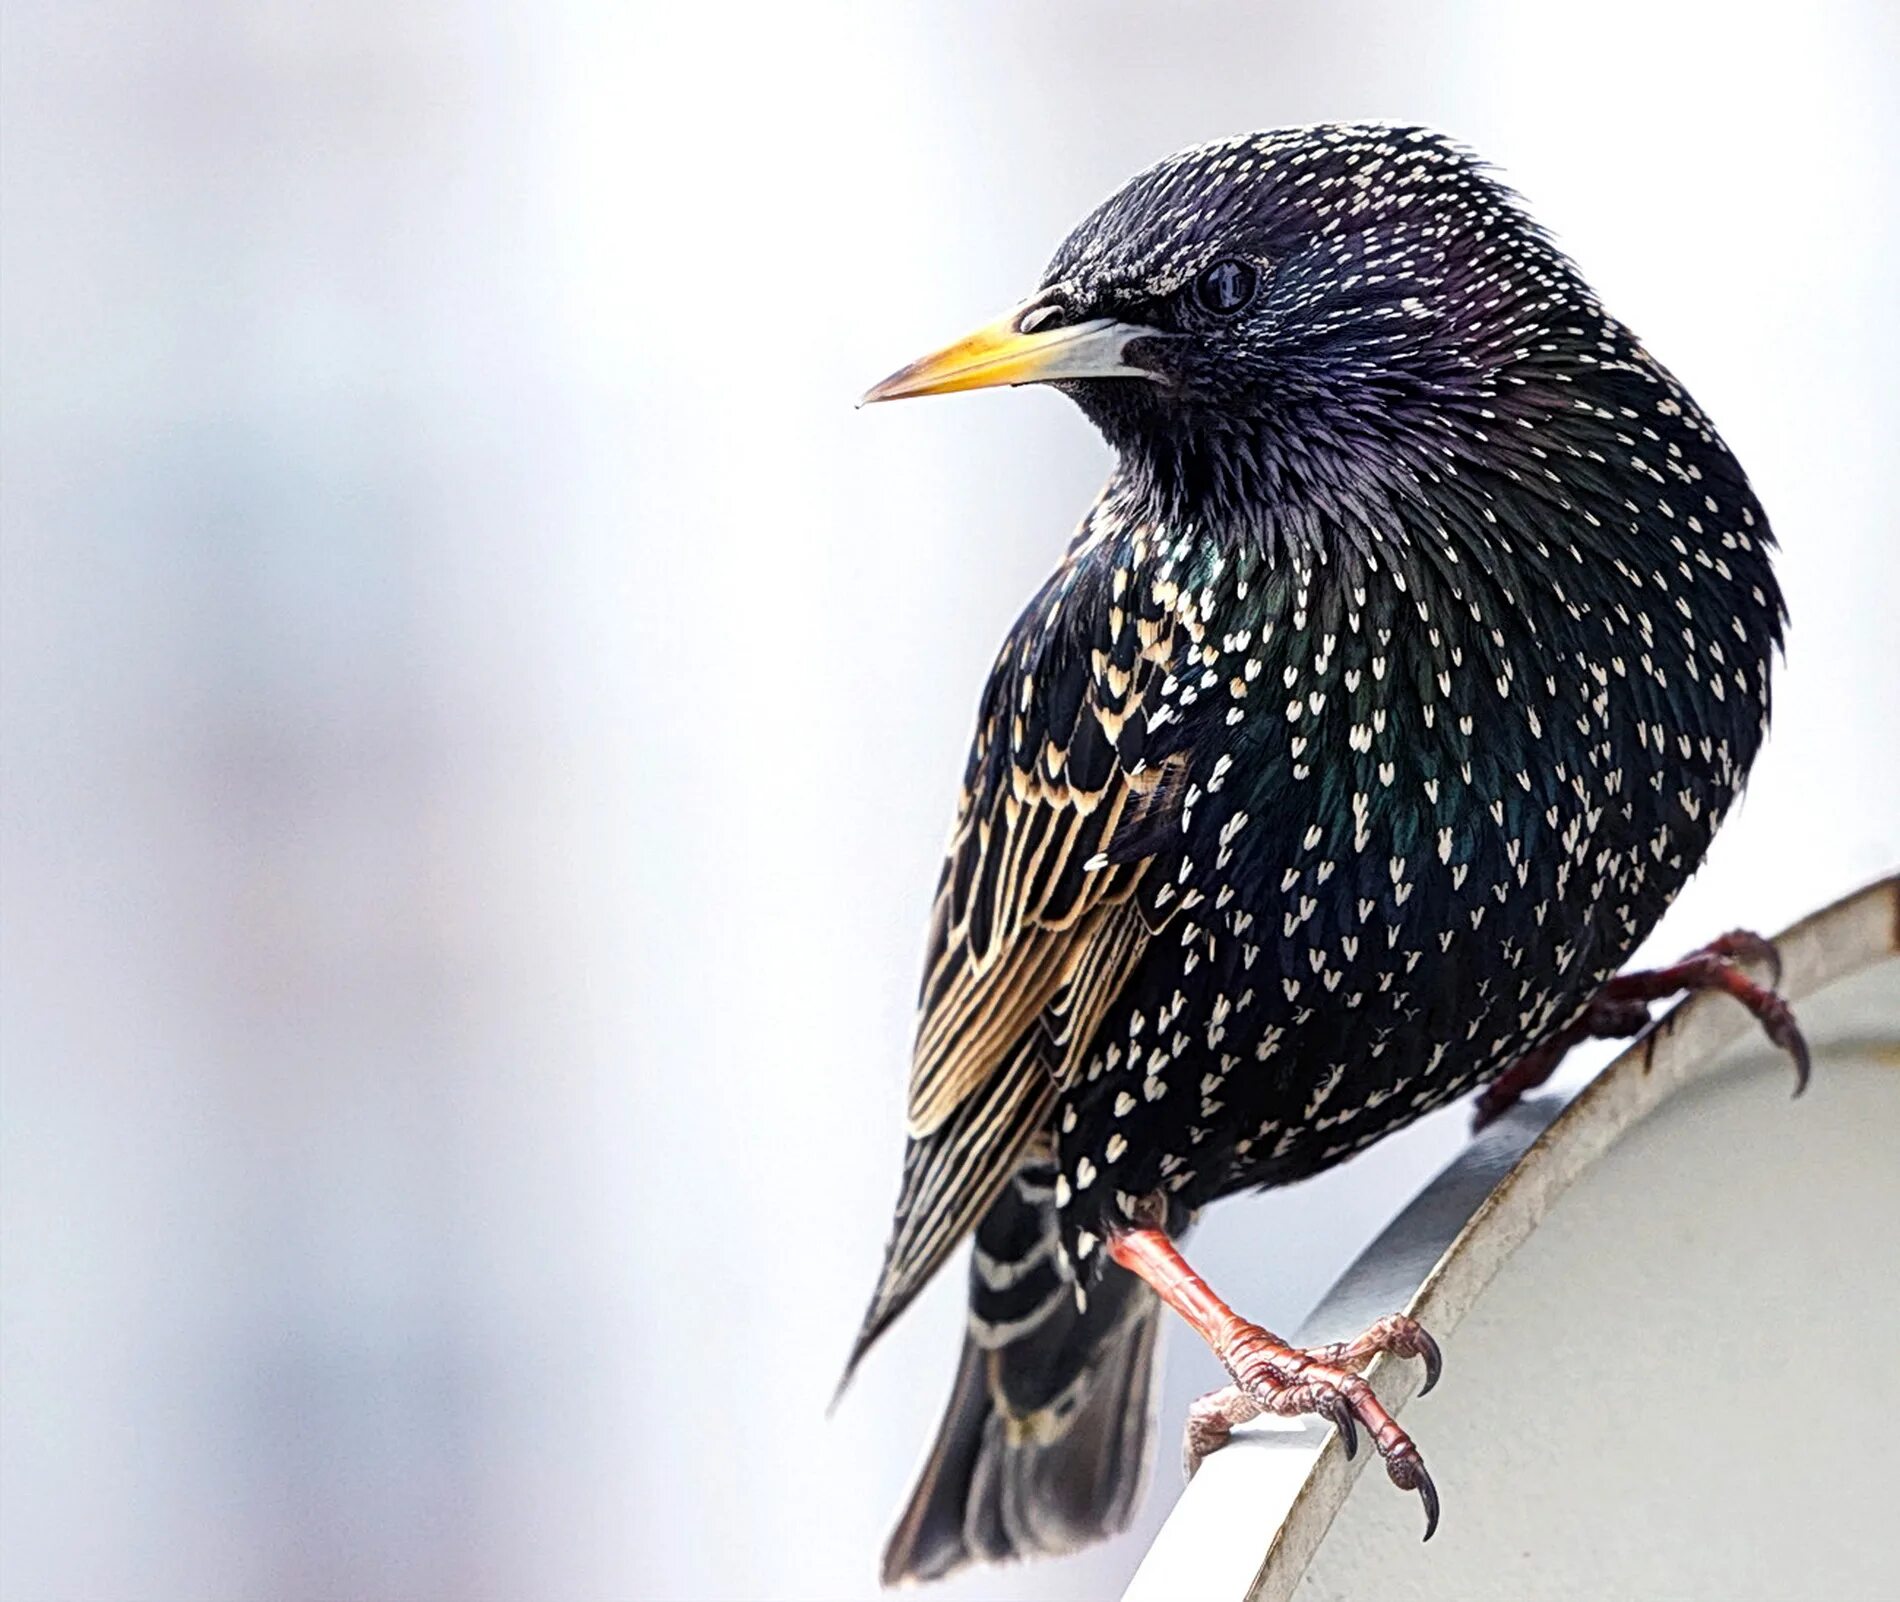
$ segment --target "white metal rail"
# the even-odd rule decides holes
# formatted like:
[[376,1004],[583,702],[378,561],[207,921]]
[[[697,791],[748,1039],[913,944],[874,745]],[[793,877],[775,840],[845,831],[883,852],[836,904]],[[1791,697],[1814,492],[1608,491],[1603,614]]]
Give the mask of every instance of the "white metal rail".
[[[1445,1496],[1445,1526],[1429,1547],[1418,1546],[1418,1504],[1374,1472],[1352,1493],[1371,1451],[1349,1463],[1334,1430],[1309,1421],[1262,1420],[1204,1464],[1126,1592],[1128,1602],[1284,1602],[1338,1596],[1548,1596],[1645,1594],[1782,1596],[1792,1576],[1803,1594],[1878,1595],[1881,1572],[1900,1595],[1900,1529],[1891,1517],[1860,1520],[1856,1496],[1881,1482],[1877,1436],[1900,1412],[1900,1279],[1891,1266],[1900,1231],[1900,1074],[1892,1074],[1900,1032],[1900,875],[1818,911],[1780,936],[1783,993],[1796,1002],[1818,1060],[1814,1092],[1790,1109],[1782,1081],[1721,1072],[1746,1059],[1765,1066],[1769,1053],[1748,1013],[1717,994],[1680,1004],[1567,1103],[1549,1094],[1518,1105],[1419,1196],[1344,1276],[1300,1334],[1302,1344],[1337,1339],[1398,1308],[1413,1313],[1447,1348],[1447,1379],[1410,1423]],[[1416,1393],[1419,1365],[1380,1359],[1368,1376],[1395,1413]],[[1799,1374],[1835,1424],[1777,1415],[1781,1377]],[[1803,1350],[1790,1332],[1806,1309],[1822,1344],[1837,1330],[1836,1350]],[[1678,1448],[1686,1486],[1662,1472]],[[1595,1372],[1607,1344],[1618,1366]]]

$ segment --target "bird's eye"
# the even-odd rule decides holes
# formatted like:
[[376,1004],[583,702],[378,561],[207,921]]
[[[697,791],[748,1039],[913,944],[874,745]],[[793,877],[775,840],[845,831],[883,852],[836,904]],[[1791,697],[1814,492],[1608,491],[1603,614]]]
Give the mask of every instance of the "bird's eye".
[[1258,272],[1252,265],[1239,259],[1226,258],[1212,264],[1201,272],[1195,281],[1194,289],[1197,302],[1208,312],[1222,316],[1229,316],[1241,310],[1254,298],[1258,283]]

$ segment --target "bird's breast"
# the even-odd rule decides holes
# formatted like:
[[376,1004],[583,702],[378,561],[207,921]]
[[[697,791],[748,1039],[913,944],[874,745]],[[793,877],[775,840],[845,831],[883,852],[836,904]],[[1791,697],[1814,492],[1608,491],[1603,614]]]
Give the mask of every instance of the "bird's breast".
[[1707,646],[1632,621],[1629,649],[1593,604],[1474,572],[1407,574],[1393,564],[1239,562],[1229,557],[1136,577],[1180,623],[1180,643],[1147,716],[1180,740],[1179,812],[1140,889],[1150,942],[1120,1001],[1106,1013],[1060,1116],[1074,1191],[1108,1175],[1100,1196],[1128,1198],[1161,1188],[1190,1201],[1323,1168],[1496,1073],[1571,1017],[1639,942],[1699,861],[1758,743],[1766,666],[1724,651],[1739,681],[1727,712],[1681,716],[1665,682]]

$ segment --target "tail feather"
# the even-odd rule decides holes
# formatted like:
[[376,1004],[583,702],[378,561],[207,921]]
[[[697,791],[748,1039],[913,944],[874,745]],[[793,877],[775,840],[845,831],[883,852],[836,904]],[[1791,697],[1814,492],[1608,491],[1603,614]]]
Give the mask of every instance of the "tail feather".
[[980,1095],[972,1095],[939,1128],[909,1141],[901,1190],[877,1288],[847,1362],[838,1390],[840,1397],[867,1350],[912,1301],[1012,1178],[1025,1143],[1045,1121],[1055,1093],[1033,1032],[1020,1041]]
[[1020,1168],[978,1225],[972,1269],[970,1323],[952,1395],[934,1446],[884,1555],[884,1583],[941,1578],[970,1563],[1070,1552],[1123,1529],[1132,1515],[1143,1483],[1152,1423],[1152,1379],[1159,1327],[1158,1302],[1134,1276],[1113,1273],[1091,1287],[1082,1307],[1057,1243],[1051,1171],[1045,1160]]

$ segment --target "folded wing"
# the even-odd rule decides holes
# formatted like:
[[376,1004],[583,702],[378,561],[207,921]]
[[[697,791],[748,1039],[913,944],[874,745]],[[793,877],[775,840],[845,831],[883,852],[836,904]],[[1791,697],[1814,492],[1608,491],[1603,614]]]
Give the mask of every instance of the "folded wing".
[[989,681],[934,908],[911,1077],[905,1171],[882,1276],[852,1357],[852,1365],[938,1268],[1047,1127],[1055,1098],[1153,934],[1136,896],[1180,807],[1181,725],[1149,719],[1176,649],[1176,618],[1155,603],[1143,611],[1122,604],[1122,582],[1078,551],[1032,603],[1005,643]]

